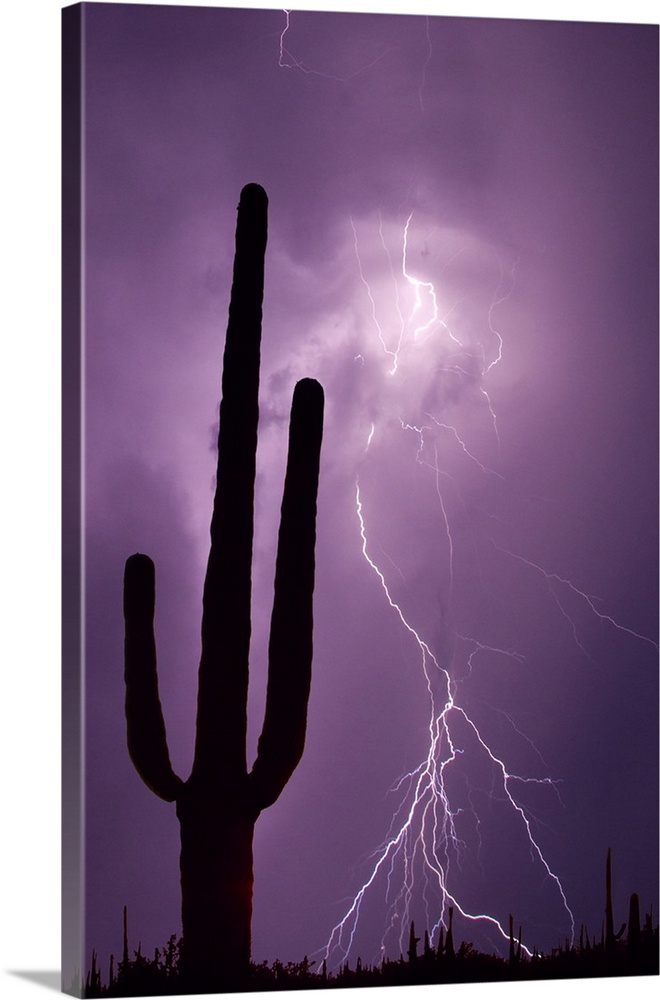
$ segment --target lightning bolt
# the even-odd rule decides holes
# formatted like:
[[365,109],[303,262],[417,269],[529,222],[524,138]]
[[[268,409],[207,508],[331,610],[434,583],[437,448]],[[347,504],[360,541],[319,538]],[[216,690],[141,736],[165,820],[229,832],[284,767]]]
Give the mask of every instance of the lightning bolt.
[[[372,893],[384,893],[386,908],[379,950],[373,961],[381,959],[393,948],[404,952],[414,909],[422,904],[432,945],[442,927],[447,928],[450,907],[469,924],[479,925],[484,936],[506,950],[510,934],[495,914],[476,910],[463,900],[458,875],[470,849],[463,832],[470,822],[479,858],[482,850],[482,824],[473,789],[468,787],[463,802],[455,791],[463,759],[488,766],[491,776],[490,800],[501,803],[524,841],[532,863],[540,867],[543,882],[550,887],[569,927],[571,945],[575,935],[575,919],[560,878],[547,857],[541,843],[542,823],[522,800],[522,789],[531,786],[552,791],[561,805],[557,779],[544,774],[522,773],[509,769],[502,754],[485,737],[463,699],[457,661],[464,657],[466,675],[471,677],[478,657],[500,657],[521,665],[526,661],[521,652],[491,644],[453,628],[450,608],[443,613],[441,633],[452,640],[456,649],[442,656],[411,621],[382,567],[371,554],[363,493],[358,474],[355,484],[355,507],[362,557],[404,634],[416,648],[428,703],[426,753],[415,768],[396,779],[390,792],[399,797],[385,838],[369,858],[367,873],[321,951],[331,968],[349,960],[367,900]],[[504,339],[494,323],[494,311],[514,292],[516,261],[507,275],[500,261],[500,277],[488,310],[487,329],[495,343],[495,352],[489,361],[482,346],[479,368],[464,367],[464,358],[476,359],[441,318],[440,295],[433,281],[415,276],[409,262],[409,243],[413,216],[411,212],[403,224],[399,273],[385,239],[382,216],[378,228],[380,245],[386,256],[389,279],[394,285],[395,336],[387,336],[374,284],[367,277],[361,258],[356,222],[350,218],[360,281],[365,289],[380,350],[390,362],[388,377],[402,377],[406,353],[441,329],[446,331],[442,371],[451,371],[477,386],[484,398],[499,450],[497,415],[483,382],[494,367],[504,360]],[[399,415],[400,433],[416,435],[415,462],[429,470],[438,502],[439,520],[446,541],[447,593],[453,595],[456,548],[445,491],[449,485],[460,495],[455,478],[443,466],[451,449],[487,478],[504,484],[504,476],[481,459],[468,444],[456,425],[426,410],[424,423]],[[492,542],[502,554],[542,577],[571,628],[578,649],[587,653],[558,588],[581,600],[599,621],[637,640],[657,645],[599,609],[595,598],[570,580]],[[508,714],[497,709],[515,732],[534,752],[545,769],[549,769],[536,746]],[[370,424],[363,454],[365,462],[378,428],[376,420]],[[413,292],[407,303],[398,285]]]
[[333,75],[311,68],[301,61],[296,59],[286,47],[285,38],[291,27],[291,9],[282,9],[285,16],[285,25],[279,36],[279,53],[278,66],[283,69],[295,69],[307,75],[312,75],[336,82],[344,83],[365,72],[372,68],[390,53],[393,49],[387,48],[372,60],[353,71],[343,76]]
[[430,19],[427,14],[425,17],[425,33],[427,45],[427,54],[422,67],[422,77],[418,94],[421,113],[424,114],[425,110],[423,98],[423,94],[426,82],[426,74],[427,68],[432,58],[433,52],[430,31]]
[[434,286],[432,282],[419,280],[407,271],[408,235],[409,229],[414,213],[410,213],[404,227],[403,237],[402,270],[404,277],[414,290],[415,295],[413,309],[409,320],[410,324],[422,307],[422,290],[425,290],[432,303],[431,314],[427,322],[414,327],[413,337],[416,342],[424,333],[429,332],[436,324],[438,320],[438,304]]
[[585,655],[589,655],[579,640],[576,624],[562,604],[551,586],[553,581],[570,591],[584,602],[595,617],[615,629],[651,646],[658,652],[658,644],[649,638],[637,632],[622,625],[611,616],[599,611],[595,602],[600,599],[582,590],[571,580],[553,572],[549,572],[538,564],[518,554],[512,552],[498,545],[493,540],[492,545],[501,552],[534,570],[544,578],[550,586],[551,592],[561,611],[571,626],[576,643]]
[[[376,328],[379,341],[385,354],[392,359],[392,367],[390,373],[394,375],[398,366],[398,357],[403,335],[403,321],[395,351],[388,348],[386,342],[384,333],[379,321],[377,313],[376,304],[370,285],[365,276],[359,250],[358,239],[356,227],[352,217],[351,216],[350,222],[353,233],[355,253],[357,261],[360,279],[366,289],[367,294],[371,307],[372,321]],[[397,296],[397,309],[398,307],[398,294]]]
[[497,351],[495,357],[490,363],[486,364],[484,359],[484,374],[486,374],[496,365],[502,360],[503,340],[501,335],[495,327],[493,323],[493,316],[495,309],[504,303],[513,293],[515,287],[516,271],[519,261],[519,257],[514,261],[509,275],[510,279],[509,287],[505,290],[505,271],[500,258],[500,279],[488,312],[488,326],[489,330],[496,340],[497,346]]
[[[353,244],[360,280],[365,288],[371,311],[371,319],[383,352],[392,362],[389,374],[395,375],[399,367],[401,352],[408,346],[419,345],[432,335],[437,328],[442,328],[452,342],[463,351],[464,347],[449,327],[448,319],[459,303],[455,301],[442,316],[433,282],[419,278],[411,272],[408,261],[409,232],[413,217],[411,212],[403,225],[402,234],[400,271],[397,276],[392,255],[385,238],[382,216],[379,217],[379,241],[386,259],[390,276],[397,322],[396,327],[388,336],[381,322],[375,294],[365,272],[360,247],[357,227],[352,215],[350,221],[353,238]],[[402,286],[412,292],[412,304],[404,314]],[[459,255],[460,249],[449,259],[448,264]],[[388,319],[391,313],[387,309]]]
[[465,443],[459,435],[455,427],[440,421],[436,417],[431,414],[426,414],[440,428],[450,431],[459,446],[463,452],[471,461],[475,463],[482,472],[488,475],[497,477],[498,479],[503,480],[504,476],[486,466],[470,452]]
[[[442,667],[429,646],[409,621],[393,596],[384,574],[369,552],[359,479],[356,485],[356,508],[360,529],[362,556],[377,578],[388,604],[417,647],[429,697],[428,754],[417,768],[401,777],[393,790],[407,789],[403,802],[396,811],[386,840],[375,853],[370,874],[359,889],[342,919],[332,930],[324,952],[327,962],[344,962],[351,950],[365,897],[381,874],[386,873],[386,898],[391,900],[387,927],[381,943],[381,957],[386,953],[386,939],[390,929],[399,928],[399,945],[402,950],[411,917],[411,906],[415,885],[415,869],[421,867],[425,884],[434,885],[440,896],[440,916],[433,922],[428,911],[431,940],[441,925],[446,926],[446,915],[451,905],[467,920],[483,922],[497,931],[503,941],[508,941],[508,933],[497,919],[490,914],[470,912],[450,889],[452,866],[459,862],[463,846],[455,822],[460,810],[452,806],[446,778],[452,765],[466,751],[467,741],[454,734],[454,720],[462,720],[477,745],[498,773],[503,794],[525,830],[530,848],[559,892],[574,935],[575,923],[558,876],[551,870],[532,831],[530,817],[514,796],[512,786],[516,783],[554,784],[549,778],[538,778],[510,773],[503,762],[488,745],[467,713],[456,701],[456,693],[447,669]],[[397,862],[402,868],[402,887],[395,894],[393,884]]]

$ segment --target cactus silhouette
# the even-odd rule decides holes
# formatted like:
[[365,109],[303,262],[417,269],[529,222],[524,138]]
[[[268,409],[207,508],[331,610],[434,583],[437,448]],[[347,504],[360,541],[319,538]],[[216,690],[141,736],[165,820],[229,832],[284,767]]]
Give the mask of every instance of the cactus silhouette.
[[627,943],[629,960],[634,963],[638,957],[640,948],[640,939],[641,935],[639,898],[637,893],[632,893],[629,902],[629,913]]
[[417,959],[417,946],[421,938],[415,936],[415,928],[414,921],[411,921],[409,936],[408,959],[408,963],[415,963]]
[[616,946],[616,942],[622,937],[626,927],[625,921],[617,933],[614,932],[614,923],[612,897],[612,877],[611,854],[611,848],[608,848],[606,863],[606,908],[605,931],[604,943],[606,954],[611,957]]
[[323,417],[323,389],[314,379],[304,379],[295,386],[291,410],[287,464],[280,521],[269,645],[265,716],[255,762],[248,772],[246,757],[247,710],[254,491],[257,438],[260,347],[268,200],[262,187],[252,183],[242,190],[238,210],[233,278],[223,365],[216,489],[210,530],[211,542],[203,594],[195,747],[191,774],[185,782],[171,768],[158,689],[154,632],[155,570],[150,557],[137,553],[126,561],[124,585],[126,714],[128,751],[141,779],[162,799],[175,802],[181,835],[180,861],[183,935],[182,970],[188,991],[209,992],[239,986],[248,970],[250,958],[253,873],[252,849],[254,824],[261,811],[275,802],[299,762],[304,746],[312,660],[312,603],[315,563],[316,504]]

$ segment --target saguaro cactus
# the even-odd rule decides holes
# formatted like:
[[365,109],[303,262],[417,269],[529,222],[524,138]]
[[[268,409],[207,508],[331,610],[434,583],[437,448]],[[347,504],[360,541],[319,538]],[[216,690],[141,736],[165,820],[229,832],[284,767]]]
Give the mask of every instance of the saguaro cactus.
[[637,893],[632,893],[629,902],[629,913],[627,943],[628,951],[628,957],[631,963],[635,962],[639,955],[641,931],[640,924],[640,913],[639,898]]
[[614,953],[616,943],[622,936],[626,927],[625,921],[617,933],[614,932],[614,923],[612,897],[612,877],[611,854],[611,848],[608,848],[606,863],[606,900],[605,935],[604,942],[606,955],[611,957]]
[[223,369],[218,446],[217,481],[211,525],[211,545],[204,585],[195,748],[191,775],[183,782],[171,768],[158,689],[154,633],[155,573],[151,559],[138,553],[126,561],[124,586],[126,711],[128,748],[135,767],[147,786],[165,801],[175,801],[181,831],[182,963],[186,988],[195,992],[223,990],[240,984],[249,967],[253,876],[252,842],[255,821],[262,810],[276,801],[301,758],[304,745],[312,659],[312,602],[315,562],[316,503],[323,416],[323,389],[314,379],[303,379],[294,389],[289,431],[289,447],[280,522],[268,657],[268,675],[265,716],[255,762],[248,773],[246,757],[247,704],[255,466],[257,441],[259,368],[265,250],[267,234],[267,196],[262,188],[251,183],[242,190],[238,212],[235,259]]

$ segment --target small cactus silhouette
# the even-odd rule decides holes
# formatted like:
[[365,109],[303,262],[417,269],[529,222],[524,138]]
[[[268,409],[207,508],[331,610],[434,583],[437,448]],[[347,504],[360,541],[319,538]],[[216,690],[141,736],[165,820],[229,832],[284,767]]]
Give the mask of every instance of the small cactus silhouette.
[[624,922],[617,933],[614,932],[614,924],[612,894],[612,877],[611,854],[611,848],[608,848],[606,863],[606,915],[605,922],[604,943],[606,954],[610,956],[612,955],[616,946],[616,942],[622,937],[626,927],[626,923]]
[[420,938],[415,935],[415,925],[413,920],[410,926],[409,938],[408,957],[408,963],[415,963],[417,959],[417,946],[420,940]]
[[629,904],[628,934],[627,938],[628,954],[630,961],[634,962],[639,955],[641,931],[640,926],[640,913],[639,898],[637,893],[632,893],[630,897]]
[[450,906],[448,910],[449,920],[445,941],[445,957],[449,960],[453,960],[455,957],[455,951],[452,926],[453,922],[454,907]]
[[248,773],[246,757],[247,707],[254,493],[257,438],[260,347],[268,202],[264,188],[251,183],[242,190],[238,210],[234,270],[223,364],[216,489],[210,530],[211,542],[203,594],[201,659],[199,668],[195,750],[191,774],[185,782],[172,769],[159,697],[153,624],[155,605],[155,570],[151,558],[138,553],[127,559],[124,578],[125,656],[127,740],[131,758],[144,783],[163,800],[175,802],[181,833],[180,861],[183,929],[182,971],[188,992],[213,992],[240,985],[249,969],[253,878],[252,844],[255,820],[263,809],[275,802],[299,762],[304,746],[312,657],[312,601],[315,565],[316,502],[323,417],[323,389],[314,379],[302,379],[294,389],[289,431],[289,446],[279,532],[270,638],[265,716],[254,765]]

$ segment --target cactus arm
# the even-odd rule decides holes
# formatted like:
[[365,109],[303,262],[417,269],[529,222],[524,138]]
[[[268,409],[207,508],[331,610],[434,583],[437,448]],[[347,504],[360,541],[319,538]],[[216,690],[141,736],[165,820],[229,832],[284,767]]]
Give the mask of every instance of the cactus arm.
[[316,506],[323,418],[324,397],[322,387],[314,379],[303,379],[295,387],[291,412],[288,455],[276,560],[275,589],[270,633],[268,681],[264,723],[258,746],[257,757],[249,778],[251,795],[256,809],[264,809],[277,799],[299,761],[304,748],[312,659],[313,598],[315,563]]
[[247,703],[255,465],[257,442],[259,370],[265,251],[267,235],[267,196],[261,187],[251,183],[242,190],[238,210],[235,257],[223,367],[216,490],[211,525],[211,544],[203,593],[202,646],[199,676],[195,755],[191,778],[234,784],[246,773],[245,746],[247,723]]
[[165,728],[158,691],[156,652],[153,625],[155,605],[155,568],[150,557],[137,553],[126,561],[124,580],[125,658],[125,711],[127,723],[127,738],[129,754],[142,780],[157,795],[168,802],[176,799],[182,784],[171,767],[167,745]]

